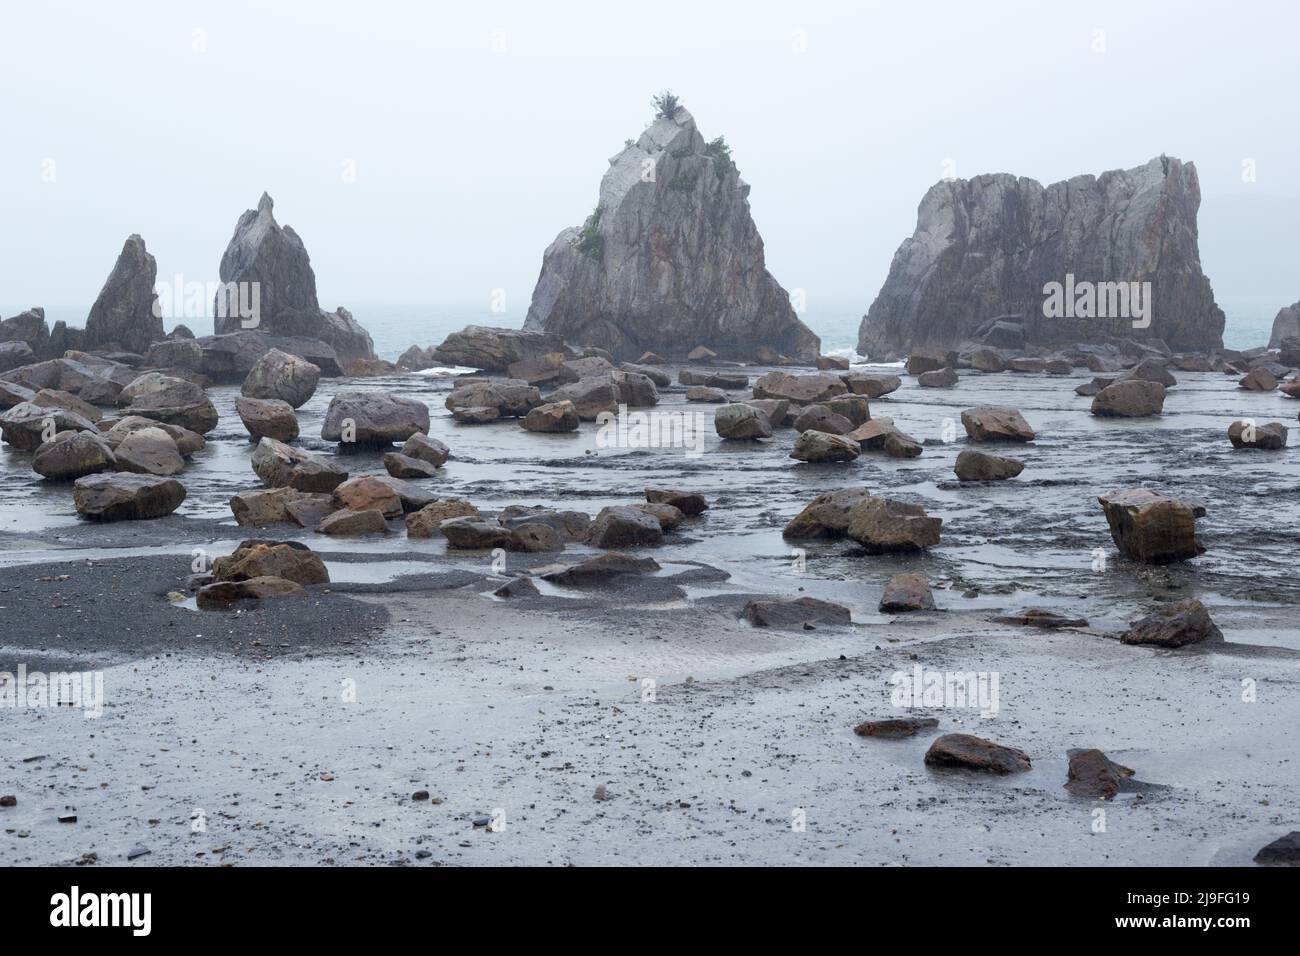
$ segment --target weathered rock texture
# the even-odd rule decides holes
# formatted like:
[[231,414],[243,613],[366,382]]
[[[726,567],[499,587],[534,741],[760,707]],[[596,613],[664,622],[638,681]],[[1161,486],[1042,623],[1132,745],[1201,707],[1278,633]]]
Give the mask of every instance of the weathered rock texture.
[[1275,318],[1273,323],[1268,348],[1280,348],[1285,338],[1300,339],[1300,300],[1292,305],[1281,309]]
[[[253,328],[264,334],[319,339],[333,348],[342,362],[375,358],[371,337],[344,308],[331,313],[321,310],[317,296],[315,278],[305,246],[290,226],[279,226],[273,215],[273,200],[264,192],[256,210],[247,210],[240,218],[219,266],[221,283],[257,283],[257,325],[245,325],[239,313],[240,295],[226,290],[219,291],[214,308],[216,332],[220,335]],[[245,293],[245,301],[251,301],[251,293]]]
[[820,340],[796,317],[788,294],[765,268],[763,242],[752,219],[747,198],[749,190],[720,140],[706,144],[689,112],[679,107],[671,118],[661,117],[614,157],[602,181],[598,206],[583,227],[564,229],[546,251],[524,328],[558,333],[568,342],[601,347],[628,362],[651,350],[666,358],[681,358],[700,345],[725,358],[754,359],[763,346],[800,361],[815,362],[820,350]]
[[165,337],[161,312],[156,307],[157,296],[154,291],[157,264],[139,235],[131,235],[126,241],[113,269],[90,311],[82,340],[82,348],[87,350],[113,348],[136,353],[145,353],[153,343]]
[[[858,350],[877,360],[903,357],[913,345],[949,346],[977,338],[977,328],[995,318],[1012,317],[1023,324],[1024,342],[1050,344],[1105,341],[1107,337],[1163,339],[1171,348],[1185,350],[1221,348],[1224,317],[1200,264],[1197,225],[1200,191],[1195,165],[1162,155],[1137,168],[1080,176],[1044,187],[1032,179],[998,174],[941,182],[930,188],[919,207],[916,232],[896,251],[887,280],[860,326]],[[1047,318],[1043,311],[1046,283],[1065,283],[1068,273],[1078,282],[1152,282],[1152,310],[1149,328],[1135,328],[1127,318]]]

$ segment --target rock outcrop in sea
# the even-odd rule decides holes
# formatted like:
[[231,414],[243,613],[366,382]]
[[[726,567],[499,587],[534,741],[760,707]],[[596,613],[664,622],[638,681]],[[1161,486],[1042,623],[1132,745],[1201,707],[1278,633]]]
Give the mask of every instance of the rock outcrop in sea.
[[1270,349],[1281,347],[1284,340],[1289,339],[1295,339],[1300,340],[1300,301],[1297,302],[1280,310],[1274,320],[1268,345]]
[[[1080,176],[1044,187],[1032,179],[1003,174],[940,182],[929,189],[919,207],[916,231],[897,249],[886,282],[860,325],[858,350],[878,361],[903,357],[915,346],[949,347],[981,341],[994,346],[1057,345],[1125,339],[1160,340],[1176,351],[1220,349],[1225,318],[1201,269],[1197,228],[1200,191],[1195,165],[1162,155],[1137,168]],[[1062,315],[1050,318],[1044,309],[1050,283],[1060,283]],[[1124,309],[1119,296],[1133,294],[1135,282],[1149,313],[1139,316],[1132,299]]]
[[[246,211],[240,218],[220,264],[219,277],[225,288],[219,292],[214,307],[214,326],[218,335],[254,329],[260,333],[283,337],[321,340],[333,349],[341,362],[375,358],[371,337],[345,308],[326,313],[318,303],[315,277],[303,242],[290,226],[279,226],[273,215],[273,199],[264,192],[256,209]],[[249,306],[256,302],[256,324],[241,314],[240,305]],[[252,283],[257,283],[254,300]]]
[[89,313],[80,347],[84,350],[116,350],[139,354],[145,353],[154,342],[163,340],[166,336],[154,289],[157,271],[155,259],[147,250],[141,236],[133,234],[127,239],[111,272]]
[[642,134],[613,157],[600,185],[599,204],[583,226],[564,229],[546,251],[524,328],[555,333],[571,344],[603,348],[620,360],[633,361],[649,350],[667,358],[682,358],[701,345],[727,359],[754,360],[762,349],[808,364],[819,356],[820,339],[798,319],[787,293],[765,267],[763,243],[749,211],[749,185],[743,181],[722,137],[706,143],[689,111],[669,105]]

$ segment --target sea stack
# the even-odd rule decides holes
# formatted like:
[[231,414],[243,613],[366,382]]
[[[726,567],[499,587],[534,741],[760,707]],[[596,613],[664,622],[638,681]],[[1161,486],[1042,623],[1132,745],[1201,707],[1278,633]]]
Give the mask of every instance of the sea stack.
[[[886,282],[860,325],[858,350],[876,360],[899,359],[916,346],[951,347],[979,341],[998,319],[998,335],[1017,325],[1026,345],[1057,346],[1124,339],[1161,340],[1174,351],[1221,349],[1225,316],[1200,265],[1197,226],[1200,192],[1195,165],[1162,155],[1137,168],[1076,177],[1044,187],[1032,179],[999,174],[941,182],[930,188],[919,206],[916,232],[896,251]],[[1147,315],[1122,300],[1136,290]],[[1048,303],[1054,292],[1065,313]]]
[[126,241],[112,271],[100,292],[88,316],[82,339],[82,348],[86,351],[116,349],[143,355],[153,343],[166,338],[154,288],[157,270],[154,257],[147,252],[143,239],[138,235],[131,235]]
[[748,201],[749,185],[743,181],[722,137],[706,143],[690,113],[668,93],[655,99],[657,114],[651,126],[614,156],[601,182],[598,205],[582,226],[564,229],[546,251],[524,328],[558,333],[568,343],[605,349],[621,360],[634,361],[648,350],[668,359],[684,359],[691,350],[703,345],[725,359],[752,360],[773,350],[793,361],[812,363],[819,353],[820,341],[797,317],[787,293],[765,267],[763,243],[751,215]]
[[1284,340],[1289,339],[1300,339],[1300,300],[1293,305],[1282,308],[1275,318],[1272,326],[1270,340],[1268,345],[1270,349],[1281,347]]
[[264,192],[256,209],[246,211],[240,218],[220,264],[219,275],[223,285],[214,304],[215,328],[217,335],[252,330],[268,335],[321,340],[333,348],[342,364],[355,360],[375,358],[371,337],[346,309],[326,313],[318,303],[315,278],[304,243],[290,226],[279,226],[273,215],[273,199]]

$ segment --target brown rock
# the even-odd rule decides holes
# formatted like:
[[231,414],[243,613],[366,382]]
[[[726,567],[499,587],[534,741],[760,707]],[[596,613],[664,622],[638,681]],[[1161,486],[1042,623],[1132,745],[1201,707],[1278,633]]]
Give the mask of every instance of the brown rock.
[[270,542],[241,547],[230,555],[216,558],[212,566],[212,574],[215,581],[238,581],[261,577],[277,577],[303,585],[328,583],[330,579],[325,565],[319,556],[309,549],[287,543]]
[[1228,438],[1235,449],[1278,450],[1286,447],[1288,439],[1287,425],[1279,422],[1275,422],[1259,425],[1246,421],[1236,421],[1228,428]]
[[1147,489],[1129,489],[1108,493],[1098,498],[1106,516],[1114,542],[1122,554],[1134,560],[1152,564],[1160,564],[1197,557],[1206,550],[1195,536],[1195,521],[1206,513],[1202,506],[1190,504]]
[[453,518],[467,517],[477,519],[481,518],[479,511],[468,500],[454,498],[434,502],[415,512],[408,514],[405,518],[408,536],[419,538],[432,537],[440,532],[440,527],[443,521]]
[[1197,599],[1187,599],[1165,606],[1133,623],[1128,630],[1121,635],[1121,642],[1132,645],[1143,644],[1174,648],[1205,641],[1220,642],[1224,639],[1221,632],[1213,622],[1205,606]]
[[299,434],[299,426],[293,407],[287,402],[276,399],[258,399],[241,396],[235,398],[235,409],[252,440],[257,441],[265,436],[281,442],[293,441]]
[[1032,766],[1027,755],[1021,751],[967,734],[946,734],[935,740],[925,755],[924,761],[928,766],[958,768],[1002,775],[1029,771]]
[[576,407],[572,401],[564,400],[562,401],[545,403],[529,411],[520,421],[520,425],[526,430],[547,433],[572,432],[580,428],[580,420]]
[[857,442],[841,435],[810,429],[800,434],[789,457],[809,463],[825,463],[851,461],[859,457],[861,449]]
[[222,609],[241,601],[289,597],[306,597],[307,593],[300,585],[281,578],[268,576],[235,581],[224,581],[206,585],[199,590],[196,596],[197,605],[202,610],[213,610]]
[[448,446],[440,440],[432,438],[423,433],[416,432],[401,446],[401,453],[409,457],[419,459],[440,468],[448,460],[450,453]]
[[74,483],[73,494],[74,504],[79,514],[89,519],[106,521],[127,520],[146,520],[166,516],[175,511],[186,497],[186,488],[176,479],[148,475],[113,473],[101,473],[80,478]]
[[659,503],[671,505],[687,516],[696,516],[708,509],[708,503],[702,494],[662,488],[646,487],[645,492],[646,500],[651,503]]
[[888,718],[863,722],[853,729],[858,736],[892,739],[902,739],[914,736],[924,730],[934,729],[940,722],[934,718]]
[[1134,775],[1134,770],[1112,762],[1100,749],[1073,749],[1068,752],[1069,764],[1065,789],[1073,795],[1104,800],[1110,800],[1123,789],[1126,780]]
[[437,467],[428,462],[395,452],[384,453],[382,461],[387,472],[393,477],[403,479],[416,479],[437,477],[438,472]]
[[323,534],[338,536],[352,536],[375,533],[384,533],[389,529],[383,512],[373,509],[359,511],[348,508],[343,508],[328,515],[321,522],[317,530]]
[[832,602],[806,597],[787,601],[751,601],[744,608],[743,617],[755,626],[768,626],[780,628],[795,628],[810,624],[823,623],[833,625],[846,625],[851,623],[851,615],[848,609]]
[[980,406],[962,411],[961,421],[970,439],[977,442],[998,441],[1030,442],[1034,440],[1036,434],[1018,410],[1010,407]]
[[954,466],[954,471],[958,479],[963,482],[1001,480],[1017,477],[1023,470],[1025,464],[1015,459],[991,455],[972,449],[965,449],[959,453]]
[[878,609],[883,613],[900,613],[921,610],[935,610],[935,605],[929,582],[923,574],[916,572],[903,572],[892,575],[885,587]]
[[161,476],[169,476],[181,473],[184,469],[185,463],[175,442],[167,432],[159,428],[143,428],[129,432],[117,446],[115,453],[116,467],[118,471]]
[[918,551],[934,546],[939,542],[942,519],[928,516],[922,506],[877,496],[870,496],[854,506],[850,512],[847,534],[871,553]]
[[786,525],[782,535],[791,538],[838,538],[846,535],[852,508],[871,496],[865,488],[859,489],[851,488],[823,493],[816,498]]
[[588,542],[595,547],[605,549],[618,549],[630,547],[659,545],[662,538],[662,527],[658,519],[635,508],[624,506],[604,507],[593,521],[588,533]]
[[404,509],[399,495],[394,491],[393,487],[375,476],[363,475],[348,480],[337,486],[333,491],[335,503],[340,507],[358,511],[375,510],[381,512],[385,518],[395,518],[403,515]]
[[1133,379],[1117,381],[1099,391],[1093,399],[1090,413],[1100,417],[1147,417],[1161,414],[1166,394],[1165,387],[1156,382]]
[[1278,383],[1276,377],[1265,368],[1254,368],[1238,381],[1238,387],[1244,390],[1259,391],[1270,391],[1276,388]]

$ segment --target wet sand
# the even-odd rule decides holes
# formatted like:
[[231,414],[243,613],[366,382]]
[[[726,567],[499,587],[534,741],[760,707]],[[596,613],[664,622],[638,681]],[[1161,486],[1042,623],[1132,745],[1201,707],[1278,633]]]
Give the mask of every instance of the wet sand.
[[[0,856],[15,862],[60,863],[94,851],[101,864],[123,863],[129,846],[148,846],[139,863],[964,863],[1237,864],[1296,823],[1300,591],[1291,569],[1300,484],[1297,452],[1233,452],[1226,428],[1237,417],[1293,422],[1300,402],[1238,391],[1227,375],[1179,373],[1160,420],[1118,423],[1093,419],[1072,386],[1090,377],[966,373],[954,390],[918,390],[913,379],[871,408],[927,444],[922,458],[902,462],[868,452],[852,465],[806,466],[786,458],[795,433],[783,429],[766,445],[725,446],[710,432],[701,458],[674,451],[599,451],[592,424],[575,436],[532,435],[513,423],[458,427],[441,406],[450,383],[413,376],[342,383],[328,380],[300,415],[305,447],[316,447],[328,396],[343,386],[392,390],[430,402],[433,428],[455,455],[428,488],[494,510],[513,504],[554,504],[588,511],[636,500],[647,483],[704,492],[712,508],[648,550],[665,569],[636,588],[573,592],[505,602],[489,597],[499,581],[486,554],[449,555],[441,539],[328,539],[288,526],[241,530],[230,520],[229,495],[257,485],[230,388],[212,390],[223,419],[182,479],[191,493],[178,514],[158,521],[93,526],[74,516],[69,489],[36,482],[27,454],[0,449],[0,669],[104,669],[105,715],[94,721],[71,709],[0,711],[0,793],[15,793],[19,805],[0,811]],[[1032,772],[1003,780],[928,769],[921,759],[934,734],[898,741],[857,738],[851,728],[866,718],[892,716],[889,675],[916,665],[1001,674],[999,714],[939,708],[940,732],[969,731],[1026,751]],[[296,537],[324,554],[333,583],[302,602],[269,603],[237,614],[201,613],[167,596],[184,588],[196,547],[211,558],[252,537]],[[856,485],[918,501],[945,520],[941,545],[925,556],[869,557],[847,542],[806,542],[806,568],[799,574],[781,526],[820,491]],[[1172,568],[1143,568],[1117,556],[1095,495],[1140,483],[1203,501],[1205,556]],[[1008,451],[1028,464],[1020,480],[959,488],[950,469],[964,440],[944,444],[945,422],[984,402],[1019,406],[1040,437]],[[1109,636],[1165,598],[1202,598],[1229,642],[1212,650],[1161,651],[1121,645]],[[850,607],[855,624],[804,631],[757,630],[735,618],[747,595],[824,597]],[[1067,749],[1097,746],[1159,788],[1102,805],[1064,792]],[[875,610],[884,581],[899,569],[928,574],[940,611],[896,618]],[[1090,620],[1089,629],[1049,633],[993,623],[992,617],[1032,605]],[[508,571],[551,563],[552,557],[509,555]],[[350,456],[353,473],[382,471],[377,455]],[[682,389],[664,390],[660,409],[685,407]],[[1257,701],[1241,701],[1242,678],[1255,681]],[[795,807],[807,812],[803,833],[791,828]],[[1106,569],[1092,571],[1094,548],[1107,552]],[[1106,832],[1093,833],[1097,807],[1106,809]],[[571,544],[562,561],[593,553]],[[78,823],[55,822],[71,806]],[[442,802],[410,800],[421,789]]]

